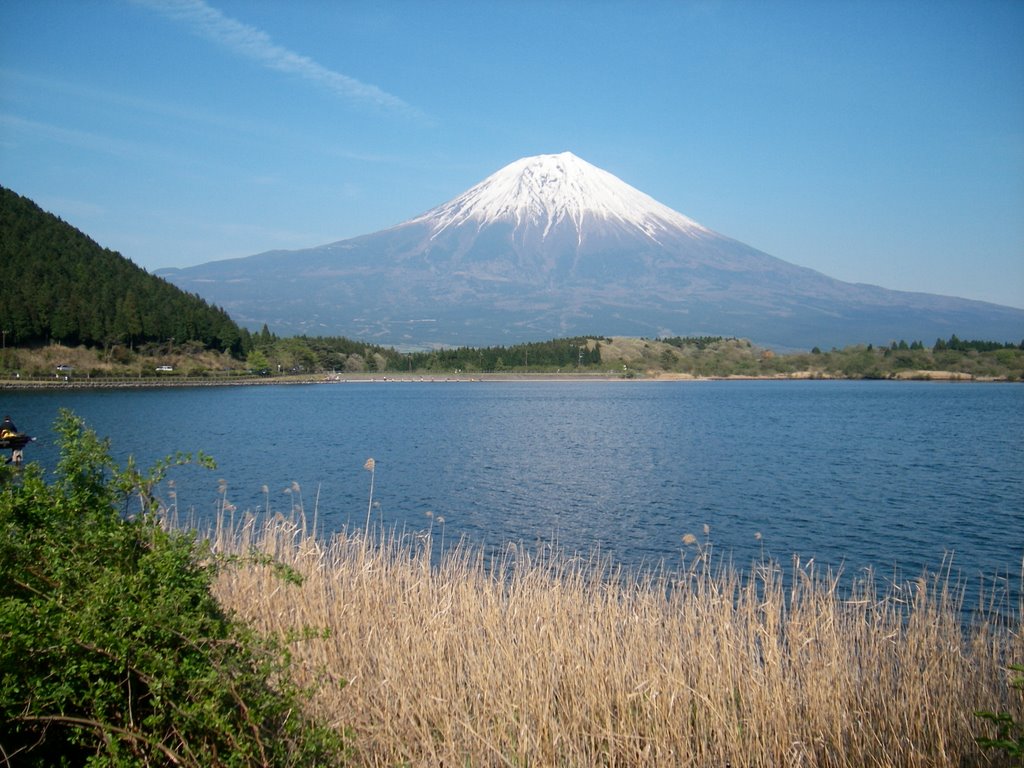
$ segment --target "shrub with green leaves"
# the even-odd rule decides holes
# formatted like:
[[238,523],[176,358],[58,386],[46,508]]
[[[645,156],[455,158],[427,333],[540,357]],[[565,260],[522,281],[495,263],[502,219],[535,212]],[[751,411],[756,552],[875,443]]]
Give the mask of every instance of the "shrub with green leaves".
[[[995,728],[995,737],[977,737],[976,740],[984,749],[1001,751],[1005,754],[1018,759],[1024,764],[1024,722],[1018,720],[1010,713],[1005,711],[980,710],[975,712],[976,716],[989,722]],[[1024,692],[1024,665],[1018,664],[1011,664],[1008,671],[1014,674],[1009,685],[1018,691]]]
[[109,446],[70,412],[62,412],[56,426],[61,442],[61,461],[50,483],[36,464],[0,484],[0,765],[93,766],[175,765],[193,766],[336,765],[344,758],[340,733],[311,722],[301,713],[300,692],[288,680],[286,651],[225,615],[209,591],[217,559],[192,535],[162,528],[153,489],[168,467],[189,457],[169,459],[144,476],[130,463],[122,470],[110,459]]

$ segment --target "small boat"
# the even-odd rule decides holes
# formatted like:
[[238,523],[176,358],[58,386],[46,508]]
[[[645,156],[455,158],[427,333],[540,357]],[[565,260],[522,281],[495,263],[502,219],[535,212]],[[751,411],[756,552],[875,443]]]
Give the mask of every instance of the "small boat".
[[12,449],[17,450],[22,448],[28,443],[35,440],[35,438],[23,433],[18,433],[6,437],[0,438],[0,450],[7,449]]

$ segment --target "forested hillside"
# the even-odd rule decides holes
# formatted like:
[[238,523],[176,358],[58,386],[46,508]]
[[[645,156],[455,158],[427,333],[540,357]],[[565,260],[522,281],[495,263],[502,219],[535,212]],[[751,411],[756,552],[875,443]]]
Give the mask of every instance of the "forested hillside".
[[68,345],[105,346],[121,343],[130,347],[146,342],[197,341],[208,347],[242,355],[249,332],[239,328],[224,311],[150,274],[116,252],[101,247],[83,233],[14,192],[0,186],[0,285],[4,286],[0,308],[0,327],[5,333],[5,345],[31,345],[53,341]]

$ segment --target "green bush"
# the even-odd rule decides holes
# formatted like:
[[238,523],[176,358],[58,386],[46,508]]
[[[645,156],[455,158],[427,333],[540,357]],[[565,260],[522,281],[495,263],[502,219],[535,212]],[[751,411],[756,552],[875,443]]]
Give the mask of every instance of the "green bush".
[[[1007,755],[1021,760],[1021,764],[1024,765],[1024,722],[1018,721],[1011,713],[1004,711],[979,710],[975,712],[976,716],[989,722],[995,729],[995,738],[989,737],[980,737],[976,738],[977,743],[985,749],[1001,751]],[[1019,691],[1024,691],[1024,665],[1016,664],[1011,664],[1008,670],[1014,674],[1010,684],[1013,688]]]
[[61,459],[51,483],[36,464],[0,479],[0,703],[0,765],[130,766],[141,765],[235,766],[339,764],[343,758],[340,734],[310,722],[300,713],[299,692],[289,681],[285,651],[224,614],[209,591],[217,560],[193,535],[165,530],[159,523],[153,489],[167,468],[190,457],[169,459],[144,476],[130,462],[123,470],[111,460],[107,444],[69,412],[62,412],[56,427],[61,437]]

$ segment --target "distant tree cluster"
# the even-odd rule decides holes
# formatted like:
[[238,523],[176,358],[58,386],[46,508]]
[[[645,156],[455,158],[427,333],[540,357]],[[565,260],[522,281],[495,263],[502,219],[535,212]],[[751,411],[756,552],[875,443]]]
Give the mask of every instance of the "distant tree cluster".
[[263,374],[288,373],[292,374],[331,371],[383,371],[392,368],[400,368],[399,361],[402,355],[396,350],[353,340],[345,337],[318,337],[300,336],[280,338],[264,324],[260,332],[252,334],[247,360],[250,371]]
[[131,347],[148,342],[197,341],[210,348],[242,354],[248,344],[249,331],[239,328],[223,310],[150,274],[116,252],[103,248],[73,227],[10,190],[0,187],[0,282],[4,287],[0,310],[0,326],[5,332],[5,343],[29,345],[55,341],[70,346],[109,346],[119,343]]
[[[893,341],[888,348],[892,351],[913,351],[926,349],[922,341],[913,341],[908,345],[906,341],[901,339],[899,342]],[[873,349],[873,345],[868,345],[869,349]]]
[[[657,340],[661,342],[677,348],[693,347],[698,350],[702,350],[726,340],[723,336],[716,336],[684,337],[677,336],[673,337],[659,338]],[[734,337],[729,339],[735,341]]]
[[933,353],[946,350],[963,351],[991,352],[1003,349],[1015,349],[1024,350],[1024,339],[1018,344],[1007,342],[1003,343],[980,340],[961,340],[954,334],[947,340],[937,339],[933,348]]
[[804,370],[820,372],[824,375],[851,378],[883,379],[903,375],[930,377],[932,371],[942,371],[965,375],[974,378],[998,378],[1016,381],[1024,380],[1024,345],[1007,344],[985,341],[960,342],[954,335],[950,342],[939,341],[931,350],[919,341],[908,343],[904,341],[894,342],[886,346],[854,345],[825,352],[815,347],[810,354],[796,353],[761,360],[760,368],[765,372],[788,373]]

